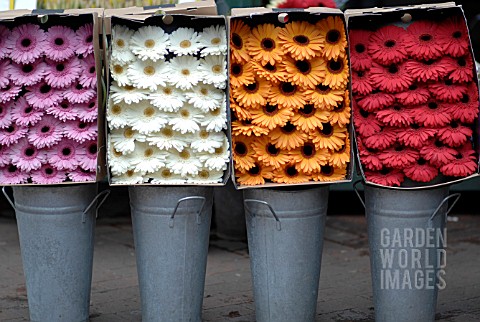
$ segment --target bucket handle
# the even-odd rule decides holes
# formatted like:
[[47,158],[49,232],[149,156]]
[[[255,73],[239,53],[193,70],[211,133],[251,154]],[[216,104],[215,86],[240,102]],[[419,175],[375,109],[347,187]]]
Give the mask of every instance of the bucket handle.
[[448,209],[445,215],[445,220],[447,220],[447,217],[450,212],[458,201],[461,195],[460,193],[454,193],[444,198],[440,204],[437,207],[429,219],[429,224],[430,224],[438,213],[441,207],[449,200],[453,198],[455,198],[453,202]]
[[9,186],[4,186],[3,188],[2,186],[2,191],[7,200],[14,210],[17,211],[14,203],[10,198],[6,191],[6,188]]
[[254,199],[245,199],[244,201],[244,205],[247,210],[249,210],[249,212],[252,213],[249,209],[248,207],[248,203],[257,203],[262,204],[267,206],[272,214],[276,221],[276,227],[279,232],[281,229],[281,223],[277,215],[270,204],[268,202]]
[[[82,223],[85,223],[86,221],[86,215],[91,209],[94,204],[102,197],[101,201],[98,203],[96,208],[95,209],[97,212],[104,202],[105,202],[111,191],[109,190],[103,190],[102,192],[98,193],[88,206],[87,206],[83,212],[82,217]],[[98,217],[98,213],[96,213],[96,217]]]
[[365,203],[357,187],[360,182],[361,184],[362,180],[357,180],[359,181],[356,181],[353,185],[354,190],[360,201],[364,208],[366,208]]
[[202,203],[196,217],[196,222],[197,224],[201,224],[201,214],[205,205],[206,202],[206,198],[202,196],[188,196],[190,197],[185,197],[178,200],[173,212],[170,218],[169,223],[169,227],[172,228],[174,227],[174,218],[180,204],[185,201],[190,200],[202,200]]

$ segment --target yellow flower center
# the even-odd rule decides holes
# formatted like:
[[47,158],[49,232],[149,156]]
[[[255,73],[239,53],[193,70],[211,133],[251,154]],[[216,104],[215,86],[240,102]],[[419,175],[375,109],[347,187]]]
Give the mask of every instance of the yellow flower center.
[[191,42],[188,40],[184,40],[180,42],[180,47],[183,48],[187,48],[191,47]]
[[152,117],[155,113],[155,109],[153,107],[149,106],[150,107],[145,108],[143,114],[147,117]]
[[121,105],[116,104],[114,106],[113,104],[111,111],[113,112],[111,113],[117,115],[121,114],[122,110],[120,106]]
[[209,92],[207,88],[201,88],[200,93],[205,96],[208,95]]
[[147,158],[151,157],[154,154],[153,149],[149,148],[144,151],[144,156]]
[[208,179],[209,177],[209,172],[207,170],[203,170],[199,172],[198,176],[203,179]]
[[135,87],[131,85],[127,85],[123,88],[127,91],[131,91],[135,90]]
[[183,150],[183,151],[179,153],[180,158],[185,159],[183,160],[188,160],[190,158],[190,154],[187,150]]
[[128,170],[126,174],[128,177],[132,177],[134,175],[134,171],[132,170]]
[[128,128],[124,131],[124,137],[127,138],[132,138],[134,135],[134,131],[132,129]]
[[216,74],[220,74],[222,71],[222,66],[220,65],[214,65],[212,68],[212,72]]
[[153,48],[155,45],[155,41],[151,39],[147,39],[144,43],[145,47],[148,48]]
[[184,69],[180,72],[185,76],[189,76],[190,75],[190,71],[188,69]]
[[163,128],[161,131],[162,135],[166,137],[173,137],[173,131],[171,129],[167,128]]
[[173,91],[172,90],[171,88],[164,88],[163,90],[164,94],[169,95],[171,95]]
[[205,139],[207,139],[209,137],[209,133],[206,131],[202,130],[199,134],[200,138]]
[[214,153],[217,155],[222,155],[224,151],[223,147],[219,147],[221,148],[216,148]]
[[212,110],[211,109],[210,113],[212,116],[216,116],[220,115],[221,111],[220,108],[216,108],[218,109]]
[[181,110],[180,115],[185,118],[188,118],[190,115],[189,111],[184,109],[185,110]]
[[211,42],[212,45],[217,45],[221,43],[221,39],[218,37],[216,37],[212,39]]
[[123,48],[125,45],[125,41],[122,39],[118,39],[116,42],[116,43],[118,47]]
[[123,154],[115,149],[113,147],[113,154],[117,157],[121,157]]
[[144,69],[144,74],[148,76],[151,76],[155,74],[155,68],[152,66],[146,66]]
[[123,67],[120,65],[115,65],[113,69],[113,72],[116,74],[122,74],[124,71]]
[[166,169],[165,169],[161,172],[161,176],[165,178],[167,178],[171,177],[172,174],[170,170]]

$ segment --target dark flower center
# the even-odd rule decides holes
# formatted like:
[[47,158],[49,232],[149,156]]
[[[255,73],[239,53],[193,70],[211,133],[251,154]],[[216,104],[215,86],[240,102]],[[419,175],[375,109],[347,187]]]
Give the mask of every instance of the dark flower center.
[[359,109],[359,111],[360,115],[364,118],[367,118],[369,116],[369,112],[366,111],[362,109]]
[[280,88],[283,95],[290,96],[295,94],[297,88],[296,87],[296,86],[290,83],[286,82],[285,82],[281,84]]
[[296,129],[296,127],[292,124],[289,122],[287,122],[286,125],[281,128],[281,131],[286,134],[290,134],[294,132]]
[[294,37],[293,38],[293,39],[298,45],[305,46],[309,44],[309,42],[310,42],[308,37],[304,35],[298,35]]
[[458,128],[459,126],[459,124],[457,122],[453,121],[450,123],[451,128]]
[[280,153],[280,150],[274,145],[270,143],[268,143],[266,147],[266,150],[269,155],[276,156]]
[[33,65],[29,64],[24,65],[22,66],[22,70],[24,73],[28,73],[32,72],[34,68],[33,69]]
[[467,103],[471,100],[470,99],[468,94],[464,94],[461,99],[460,101],[463,103]]
[[461,38],[462,34],[461,31],[456,31],[452,33],[452,37],[455,38]]
[[93,65],[91,68],[90,66],[89,73],[91,74],[95,73],[95,68]]
[[295,65],[299,71],[303,74],[308,74],[311,70],[311,66],[309,62],[305,60],[300,60],[295,62]]
[[323,165],[325,166],[321,166],[321,171],[322,175],[326,176],[330,176],[333,175],[334,171],[334,168],[332,166],[328,165]]
[[232,36],[232,42],[235,48],[237,49],[241,49],[243,46],[243,41],[241,37],[236,33],[233,33]]
[[2,92],[3,90],[5,92],[10,90],[11,88],[11,86],[9,85],[5,86],[7,87],[2,88]]
[[4,108],[0,107],[0,116],[2,114],[4,110],[2,109]]
[[438,108],[438,104],[435,102],[429,102],[428,104],[428,108],[431,109],[436,109]]
[[45,171],[46,174],[49,175],[53,174],[54,172],[52,168],[46,168]]
[[330,60],[327,65],[327,69],[328,68],[330,72],[335,74],[340,73],[343,69],[344,68],[343,61],[341,60],[337,61],[333,60]]
[[66,67],[62,64],[57,64],[56,66],[56,70],[60,72],[64,70],[65,68]]
[[339,103],[338,102],[337,106],[335,106],[333,110],[336,112],[342,112],[345,108],[345,101],[343,101]]
[[15,127],[12,125],[13,126],[9,126],[6,130],[6,132],[11,133],[15,131]]
[[435,142],[435,146],[439,148],[443,147],[444,145],[441,141],[437,140]]
[[390,170],[387,168],[382,168],[382,170],[380,170],[380,172],[382,175],[386,175],[390,173]]
[[389,73],[394,74],[396,74],[398,71],[398,67],[395,65],[393,64],[389,66],[388,69]]
[[69,156],[72,152],[70,148],[66,147],[62,149],[62,154],[65,156]]
[[418,89],[418,86],[414,84],[413,84],[409,86],[409,90],[412,90],[413,91]]
[[433,35],[428,34],[424,34],[422,35],[418,38],[422,41],[426,41],[425,42],[431,41],[433,37],[431,36]]
[[87,43],[91,43],[93,40],[93,35],[89,35],[85,40]]
[[277,69],[276,66],[269,63],[268,63],[264,66],[263,67],[264,69],[270,72],[276,72]]
[[24,39],[22,39],[21,44],[24,47],[29,47],[31,44],[32,43],[30,39],[26,38]]
[[96,106],[96,103],[94,102],[90,102],[88,106],[89,110],[90,109]]
[[459,160],[463,158],[463,155],[460,153],[459,153],[455,155],[455,157],[458,161]]
[[425,159],[421,158],[420,157],[417,161],[418,166],[419,165],[423,165],[427,164],[427,161]]
[[13,173],[17,171],[17,167],[13,165],[10,165],[8,168],[8,172]]
[[315,154],[315,146],[309,142],[302,147],[302,155],[306,158],[310,158],[314,156]]
[[399,111],[402,109],[401,106],[397,105],[396,104],[393,108],[394,110]]
[[243,71],[243,69],[241,65],[239,64],[232,64],[231,70],[233,75],[237,77],[241,75]]
[[445,85],[449,86],[453,85],[453,81],[449,79],[445,80]]
[[384,45],[389,48],[391,48],[395,46],[396,42],[395,40],[389,40],[385,41]]
[[313,105],[311,104],[306,104],[308,105],[304,105],[303,108],[299,109],[298,111],[303,117],[307,118],[312,116],[315,114],[315,110]]
[[25,150],[25,155],[31,157],[29,156],[33,156],[35,152],[36,151],[32,148],[30,147]]
[[287,166],[285,173],[286,171],[287,176],[292,177],[294,177],[298,175],[298,173],[297,169],[293,166],[289,166],[288,168]]
[[316,92],[320,93],[321,94],[325,94],[329,93],[331,89],[330,87],[325,85],[320,84],[316,86]]
[[51,89],[51,86],[47,84],[45,84],[41,86],[40,89],[40,93],[45,94],[49,93]]
[[87,127],[87,124],[83,123],[85,122],[81,122],[78,124],[78,128],[83,129]]
[[413,123],[409,126],[413,129],[419,129],[420,127],[418,124],[414,123]]
[[422,62],[424,63],[422,64],[427,65],[431,65],[436,61],[434,60],[426,60]]
[[400,152],[404,150],[404,147],[400,145],[396,145],[398,146],[395,146],[394,150],[398,152]]
[[263,106],[263,110],[266,115],[272,116],[277,114],[278,112],[278,107],[274,105],[267,104],[264,108]]
[[332,135],[333,133],[333,128],[331,124],[329,123],[322,123],[322,127],[323,127],[321,131],[324,136],[328,137]]
[[246,85],[244,85],[245,90],[249,93],[253,93],[257,92],[258,88],[257,84],[255,81],[254,83]]
[[56,38],[54,41],[55,45],[60,46],[64,44],[64,40],[61,38]]
[[364,44],[356,44],[355,47],[354,46],[356,52],[361,53],[365,52],[366,49]]
[[246,144],[242,142],[237,142],[234,149],[237,155],[241,156],[245,156],[247,154],[248,150]]
[[254,166],[250,169],[248,171],[250,175],[255,176],[259,175],[261,173],[261,169],[256,163],[255,166]]
[[466,60],[464,58],[460,58],[457,60],[457,64],[462,67],[465,67],[466,65]]
[[328,41],[330,44],[334,44],[338,42],[340,39],[340,32],[337,30],[329,30],[326,36],[327,43]]
[[82,90],[83,88],[83,86],[79,83],[74,87],[78,90]]
[[48,126],[44,126],[41,128],[41,132],[44,133],[48,133],[50,131],[50,127]]
[[356,72],[357,76],[361,78],[362,77],[366,74],[365,73],[364,71],[360,71]]
[[273,50],[275,47],[275,43],[273,39],[269,38],[263,38],[261,42],[261,46],[264,50],[269,51]]
[[97,145],[95,144],[91,144],[93,145],[90,145],[88,149],[89,151],[89,153],[94,154],[97,152]]

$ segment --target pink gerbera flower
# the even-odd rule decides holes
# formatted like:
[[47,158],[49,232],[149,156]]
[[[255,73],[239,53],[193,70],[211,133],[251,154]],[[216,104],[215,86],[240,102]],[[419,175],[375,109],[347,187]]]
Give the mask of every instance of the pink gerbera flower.
[[73,58],[62,61],[55,62],[55,61],[48,60],[48,66],[46,70],[45,80],[48,85],[55,88],[64,88],[69,86],[73,84],[77,79],[83,71],[82,67],[79,61],[75,56]]
[[0,88],[3,87],[7,86],[10,82],[10,78],[11,78],[9,66],[10,65],[10,61],[5,59],[0,61]]
[[0,167],[6,166],[7,165],[11,163],[11,155],[10,148],[9,147],[0,145]]
[[382,92],[375,90],[370,94],[358,99],[357,102],[358,106],[368,112],[372,112],[392,105],[395,101],[395,96],[392,94]]
[[367,112],[360,108],[354,108],[354,117],[353,119],[356,131],[363,137],[367,137],[376,133],[381,130],[381,122],[377,120],[374,114]]
[[368,47],[368,52],[374,60],[383,65],[394,64],[401,62],[407,58],[407,53],[404,42],[403,35],[407,32],[402,28],[397,26],[389,25],[380,28],[370,36]]
[[97,137],[97,121],[89,123],[77,120],[78,121],[70,121],[65,124],[64,131],[64,136],[73,140],[77,141],[78,143],[82,143],[88,140],[95,140]]
[[390,148],[385,150],[379,153],[378,157],[385,166],[396,169],[402,169],[414,163],[419,159],[420,155],[418,151],[410,148],[405,147],[399,144],[397,144]]
[[452,113],[453,118],[458,120],[464,123],[473,123],[478,116],[479,111],[478,98],[478,89],[476,84],[472,82],[468,87],[468,92],[462,96],[460,100],[455,103],[451,104],[450,112]]
[[46,114],[38,123],[29,130],[28,137],[29,142],[38,148],[50,147],[62,140],[63,126],[61,122],[52,116]]
[[438,174],[438,169],[430,164],[424,158],[418,158],[417,162],[407,167],[403,170],[406,177],[414,181],[421,182],[428,182],[433,180]]
[[13,165],[9,165],[0,169],[0,183],[3,184],[18,184],[27,183],[29,176],[29,174],[22,171],[15,166]]
[[368,137],[363,138],[363,142],[366,147],[371,149],[382,150],[387,148],[393,145],[396,141],[397,134],[396,133],[396,129],[387,127],[380,129],[382,130],[373,134]]
[[411,60],[406,62],[405,67],[412,77],[418,81],[424,82],[431,81],[437,81],[441,79],[446,76],[451,68],[451,62],[444,57],[437,60],[419,60],[421,61]]
[[45,109],[51,106],[56,105],[62,101],[62,92],[58,89],[54,88],[49,85],[44,81],[43,81],[33,86],[29,86],[26,88],[29,92],[25,93],[25,97],[28,103],[33,107],[39,109]]
[[68,175],[69,179],[75,182],[85,182],[96,181],[96,173],[94,172],[84,170],[80,168],[73,172],[68,173]]
[[472,145],[469,141],[468,143],[458,150],[453,160],[441,166],[440,170],[444,175],[448,176],[459,177],[463,177],[471,175],[475,173],[477,169],[477,163],[476,152],[472,149]]
[[409,86],[408,90],[400,93],[396,93],[395,96],[396,100],[401,104],[406,106],[411,105],[425,104],[430,97],[430,93],[425,85],[421,84],[413,84]]
[[68,120],[74,120],[78,117],[77,108],[79,106],[75,106],[75,105],[70,103],[69,101],[64,99],[60,104],[53,106],[47,108],[46,110],[47,114],[53,115],[55,117],[64,122]]
[[48,161],[52,166],[58,170],[73,170],[77,168],[81,159],[85,157],[85,152],[78,143],[72,140],[62,140],[61,142],[49,149],[47,155]]
[[387,66],[383,66],[375,63],[374,62],[370,71],[370,77],[374,85],[381,90],[391,93],[396,93],[404,91],[408,89],[411,84],[412,86],[414,79],[405,67],[405,64],[391,64]]
[[0,89],[0,103],[5,103],[14,99],[18,96],[22,88],[21,87],[10,82],[10,83]]
[[31,178],[33,183],[40,184],[54,184],[63,182],[66,178],[66,172],[61,170],[56,169],[49,164],[45,164],[39,169],[31,172]]
[[79,162],[79,164],[82,169],[91,171],[95,172],[97,165],[97,153],[98,151],[97,146],[97,142],[95,141],[86,141],[81,147],[85,152],[86,153],[86,157],[82,158]]
[[439,100],[447,102],[453,102],[457,101],[463,97],[463,96],[468,90],[467,86],[462,84],[455,84],[452,80],[448,79],[447,80],[436,83],[429,84],[428,87],[429,91]]
[[362,70],[358,71],[353,71],[352,74],[352,82],[351,84],[353,93],[361,95],[367,95],[371,93],[374,89],[372,80],[370,76],[369,71],[365,70]]
[[416,149],[420,149],[424,146],[429,143],[431,138],[434,137],[438,130],[434,129],[425,127],[420,127],[417,123],[412,123],[409,128],[403,129],[397,133],[397,140],[402,144],[408,147],[411,147]]
[[450,112],[451,106],[449,103],[445,103],[438,101],[434,100],[430,100],[425,104],[418,106],[420,107],[415,107],[413,112],[415,122],[426,127],[441,127],[447,125],[452,120],[452,116]]
[[375,112],[376,118],[380,121],[385,125],[388,125],[394,127],[404,127],[409,125],[414,122],[413,109],[402,106],[398,104],[395,104],[390,107]]
[[19,126],[14,123],[12,123],[9,127],[0,130],[0,144],[3,145],[9,146],[13,144],[16,144],[19,140],[27,135],[28,129],[28,128],[21,126]]
[[86,103],[77,105],[77,109],[78,117],[80,121],[89,122],[96,120],[98,116],[97,99],[95,96],[93,99]]
[[400,186],[404,179],[404,175],[401,170],[391,169],[385,168],[379,171],[365,171],[366,180],[380,185],[387,186]]
[[82,65],[83,73],[80,75],[79,82],[83,87],[90,88],[95,88],[97,83],[95,60],[95,59],[93,54],[91,54],[84,58],[85,59],[80,60]]
[[67,27],[63,26],[53,26],[48,29],[46,37],[45,54],[46,57],[55,61],[63,61],[72,57],[75,53],[76,41],[76,37],[75,32],[71,29]]
[[76,39],[75,44],[76,42],[77,46],[75,50],[76,54],[79,55],[85,56],[90,54],[93,53],[94,49],[93,42],[93,25],[91,22],[80,27],[76,32]]
[[443,53],[442,43],[439,38],[438,27],[436,23],[428,21],[413,21],[407,28],[407,33],[405,34],[404,41],[406,50],[410,56],[416,59],[426,59],[426,60],[439,58]]
[[350,56],[351,66],[354,71],[360,71],[367,70],[371,67],[372,59],[367,50],[369,43],[369,39],[372,33],[370,31],[360,30],[350,30],[349,34],[350,44]]
[[472,129],[459,123],[453,120],[448,126],[438,129],[437,138],[442,142],[447,145],[451,147],[458,147],[464,145],[471,137],[473,133]]
[[64,93],[64,97],[70,101],[72,103],[85,103],[92,99],[96,94],[96,90],[95,89],[83,87],[79,82],[75,83],[70,87],[66,89]]
[[447,19],[439,25],[438,32],[438,38],[442,46],[444,53],[449,55],[453,57],[458,57],[463,56],[469,52],[469,41],[468,30],[465,23],[464,19],[457,16],[454,16]]
[[41,58],[33,63],[21,64],[17,64],[12,62],[8,67],[10,74],[10,78],[15,85],[22,86],[31,86],[36,84],[42,80],[45,75],[46,71],[46,65]]
[[12,114],[12,109],[15,103],[14,101],[10,101],[5,104],[0,104],[0,129],[3,129],[9,127],[12,123],[13,119],[12,118],[13,112]]
[[44,54],[46,42],[46,34],[38,25],[28,24],[24,24],[14,28],[7,39],[6,43],[10,51],[10,56],[13,61],[20,64],[32,63],[42,55]]
[[448,76],[449,79],[456,83],[464,83],[472,81],[473,77],[473,73],[474,67],[473,61],[470,55],[465,56],[457,58],[453,60],[453,66],[452,71]]
[[12,119],[17,125],[26,127],[35,125],[39,121],[40,121],[45,113],[41,110],[37,110],[30,106],[23,96],[19,97],[12,107]]
[[7,43],[7,39],[10,33],[10,30],[6,27],[4,25],[0,25],[0,59],[2,59],[9,56],[11,52],[11,48],[8,47]]
[[445,145],[441,141],[437,140],[430,144],[425,146],[420,149],[420,155],[425,159],[430,162],[433,166],[440,167],[453,161],[458,152],[454,149]]
[[11,159],[13,164],[21,170],[27,172],[38,169],[46,162],[46,151],[38,149],[30,143],[29,143],[27,139],[21,139],[16,145],[12,147],[11,153],[12,153]]

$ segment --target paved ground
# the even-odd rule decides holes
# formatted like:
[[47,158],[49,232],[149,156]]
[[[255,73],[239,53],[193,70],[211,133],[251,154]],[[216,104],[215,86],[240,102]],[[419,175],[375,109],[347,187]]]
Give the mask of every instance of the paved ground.
[[[366,224],[363,216],[330,216],[327,223],[317,310],[317,321],[373,321],[373,307],[370,280],[370,273],[366,234]],[[90,313],[92,322],[141,321],[140,307],[130,218],[125,217],[100,219],[97,223]],[[439,293],[437,319],[441,321],[480,321],[480,216],[457,216],[458,222],[449,222],[446,277],[447,287]],[[248,252],[245,243],[229,242],[212,237],[209,251],[203,311],[204,321],[216,321],[246,322],[255,321]],[[28,321],[28,306],[15,221],[10,217],[0,216],[0,321]]]

